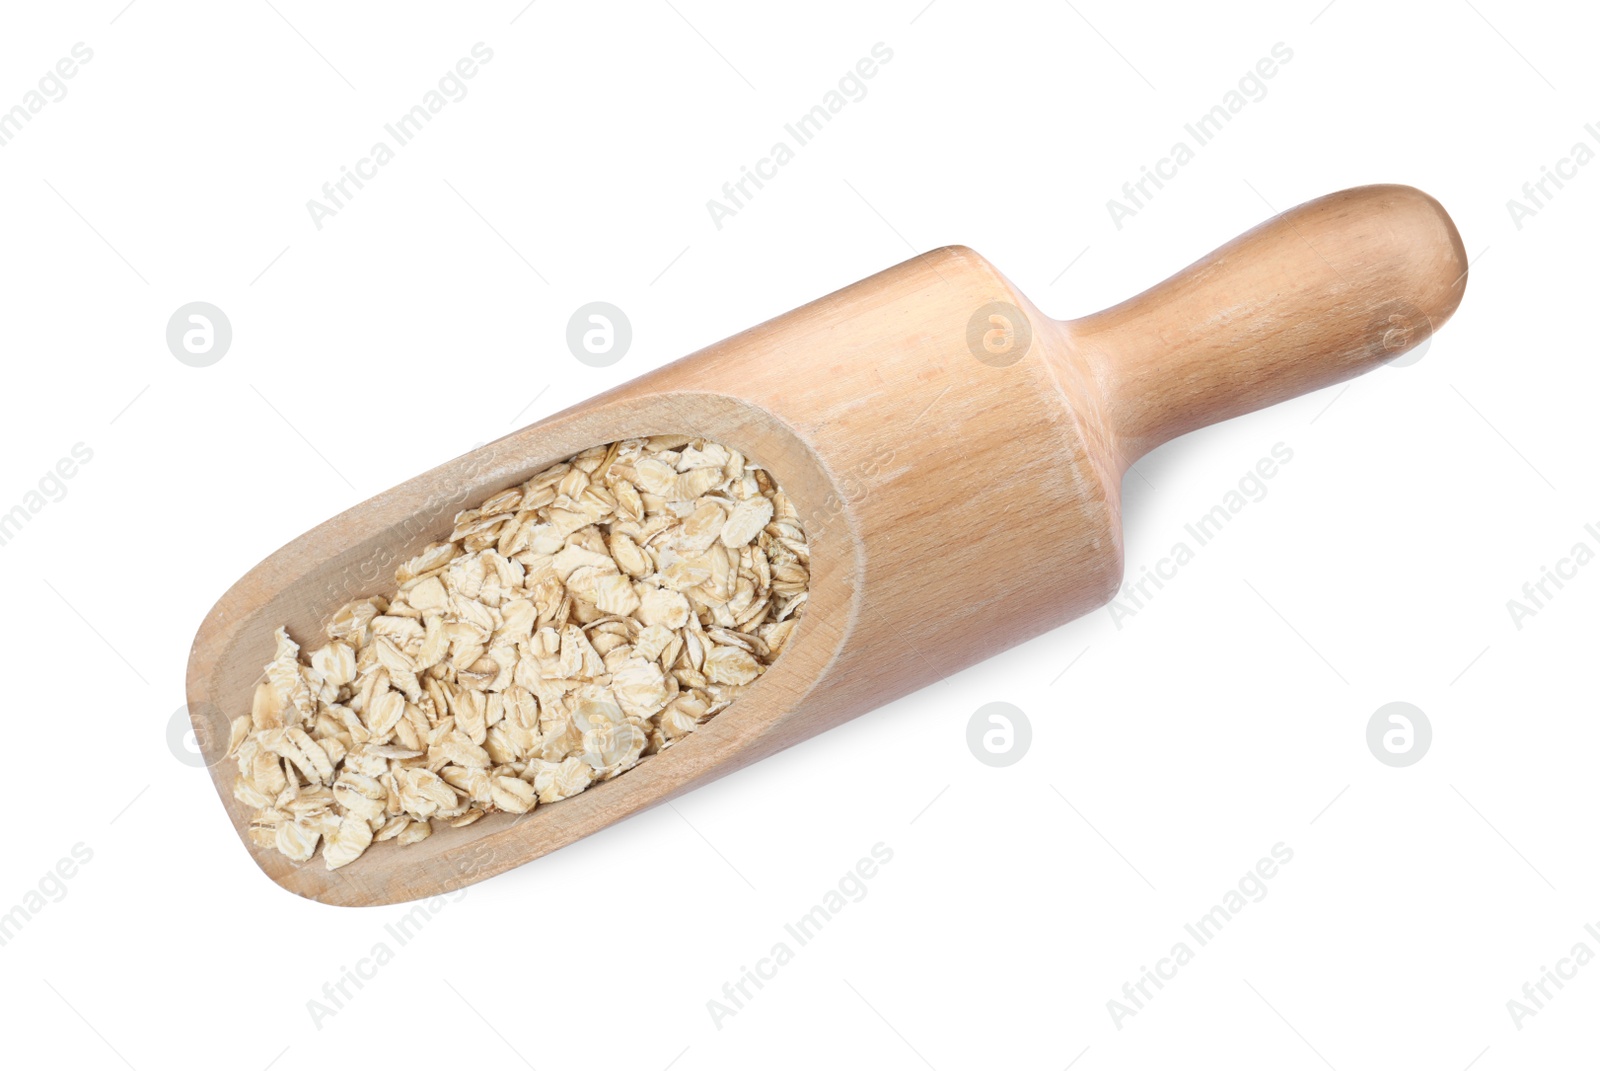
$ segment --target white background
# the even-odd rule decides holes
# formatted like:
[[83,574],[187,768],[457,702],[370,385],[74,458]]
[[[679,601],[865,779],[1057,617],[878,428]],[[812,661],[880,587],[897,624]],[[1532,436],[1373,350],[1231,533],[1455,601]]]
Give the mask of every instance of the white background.
[[[94,457],[0,554],[6,611],[7,842],[0,866],[0,912],[11,908],[80,841],[93,857],[0,951],[4,1058],[82,1066],[283,1068],[461,1061],[496,1067],[1157,1067],[1208,1061],[1273,1068],[1589,1066],[1600,966],[1587,966],[1518,1030],[1506,1004],[1600,924],[1595,647],[1600,565],[1589,566],[1518,630],[1505,605],[1600,522],[1594,475],[1593,249],[1600,167],[1588,166],[1519,230],[1505,205],[1597,123],[1592,11],[1503,0],[1172,5],[953,0],[761,6],[719,2],[320,5],[107,0],[9,11],[0,40],[0,106],[10,108],[80,40],[94,59],[0,151],[5,391],[0,512],[80,442]],[[1104,610],[452,901],[337,1014],[315,1025],[306,1003],[370,951],[404,909],[335,910],[282,893],[249,863],[204,774],[167,745],[193,632],[216,597],[253,563],[316,523],[453,455],[897,261],[946,242],[970,243],[1053,315],[1078,316],[1129,296],[1278,210],[1347,185],[1413,183],[1445,203],[1475,261],[1463,306],[1420,360],[1188,436],[1147,458],[1125,488],[1129,572],[1156,560],[1280,441],[1293,462],[1141,612],[1118,628]],[[481,40],[495,56],[424,132],[319,232],[306,204]],[[705,204],[881,40],[894,59],[751,203],[717,230]],[[1105,205],[1280,41],[1294,58],[1148,207],[1116,229]],[[895,854],[855,902],[720,1029],[706,1006],[879,841]],[[1106,1007],[1279,841],[1294,860],[1140,1012],[1116,1025]],[[566,352],[566,319],[590,300],[613,301],[632,318],[633,349],[612,368],[587,368]],[[1432,751],[1404,770],[1379,764],[1364,742],[1369,716],[1391,700],[1417,704],[1433,723]],[[168,316],[196,299],[226,310],[235,341],[212,368],[180,365],[164,344]],[[993,700],[1026,710],[1034,741],[1021,763],[990,769],[967,752],[967,719]]]

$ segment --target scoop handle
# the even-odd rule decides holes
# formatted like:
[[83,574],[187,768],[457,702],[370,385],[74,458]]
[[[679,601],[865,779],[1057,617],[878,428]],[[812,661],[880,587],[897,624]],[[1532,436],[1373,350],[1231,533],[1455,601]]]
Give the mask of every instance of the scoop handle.
[[1279,214],[1140,295],[1104,311],[1063,325],[1074,349],[1103,389],[1111,431],[1125,466],[1170,438],[1344,380],[1392,359],[1428,338],[1456,309],[1465,287],[1468,263],[1459,234],[1446,212],[1434,198],[1406,185],[1372,185],[1327,195]]

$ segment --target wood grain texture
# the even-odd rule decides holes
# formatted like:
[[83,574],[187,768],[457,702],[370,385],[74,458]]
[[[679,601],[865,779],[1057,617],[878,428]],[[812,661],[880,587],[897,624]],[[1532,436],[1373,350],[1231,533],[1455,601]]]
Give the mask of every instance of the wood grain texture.
[[[202,622],[189,659],[189,712],[223,804],[247,852],[270,878],[293,893],[335,905],[379,905],[433,896],[503,872],[919,688],[1103,604],[1122,580],[1119,486],[1127,465],[1165,439],[1356,374],[1417,344],[1453,313],[1466,281],[1461,240],[1438,203],[1409,187],[1377,186],[1337,193],[1278,216],[1144,294],[1097,315],[1062,323],[1044,316],[979,255],[958,246],[930,252],[765,323],[438,467],[341,514],[276,552],[235,583]],[[334,873],[247,845],[249,809],[232,799],[233,764],[222,760],[230,717],[246,712],[279,624],[305,642],[344,601],[392,590],[394,566],[450,532],[456,511],[596,443],[660,433],[694,433],[736,447],[768,468],[796,503],[812,545],[811,601],[784,654],[735,704],[671,749],[567,801],[439,832],[416,846],[375,845],[355,864]]]

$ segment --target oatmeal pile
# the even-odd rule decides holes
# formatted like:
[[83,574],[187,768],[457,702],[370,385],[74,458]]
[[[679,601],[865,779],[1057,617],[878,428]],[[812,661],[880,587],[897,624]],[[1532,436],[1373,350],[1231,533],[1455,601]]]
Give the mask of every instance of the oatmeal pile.
[[793,505],[765,471],[728,447],[688,436],[658,436],[589,449],[459,514],[448,542],[433,544],[396,570],[394,594],[349,602],[326,623],[326,643],[305,653],[283,628],[248,713],[233,720],[228,754],[239,766],[234,797],[254,809],[251,842],[304,862],[320,851],[329,870],[352,863],[375,841],[415,844],[441,823],[462,827],[498,810],[517,814],[575,795],[675,743],[730,703],[775,660],[792,634],[807,599],[809,551]]

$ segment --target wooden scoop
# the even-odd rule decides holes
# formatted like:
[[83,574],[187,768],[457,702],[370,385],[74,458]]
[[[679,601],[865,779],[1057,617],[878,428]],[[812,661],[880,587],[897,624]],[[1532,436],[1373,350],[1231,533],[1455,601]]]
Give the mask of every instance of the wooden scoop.
[[811,544],[811,591],[804,617],[779,660],[733,704],[671,749],[573,798],[518,817],[500,814],[404,848],[382,843],[339,872],[250,847],[255,862],[284,889],[334,905],[376,905],[433,896],[501,873],[890,701],[1101,605],[1117,591],[1123,572],[1119,490],[1128,465],[1161,443],[1190,431],[1349,378],[1422,342],[1455,311],[1464,289],[1468,263],[1456,229],[1437,201],[1412,188],[1383,184],[1334,193],[1273,218],[1138,297],[1077,321],[1050,320],[984,259],[965,247],[944,247],[901,264],[448,462],[324,523],[258,564],[221,598],[197,632],[186,682],[193,725],[224,805],[245,845],[250,810],[233,799],[234,763],[222,760],[230,717],[246,712],[279,625],[310,641],[343,602],[392,590],[394,567],[451,531],[454,513],[585,448],[625,438],[688,432],[732,446],[767,468],[795,502]]

